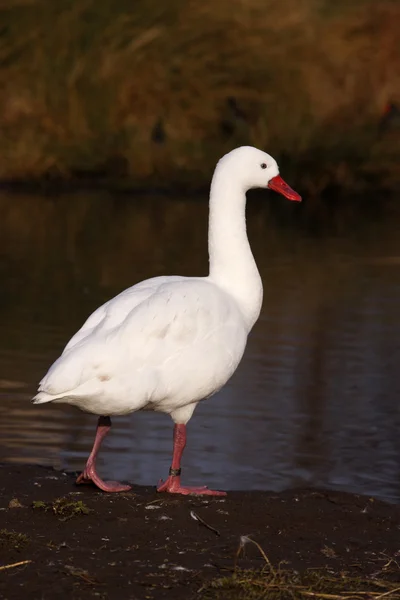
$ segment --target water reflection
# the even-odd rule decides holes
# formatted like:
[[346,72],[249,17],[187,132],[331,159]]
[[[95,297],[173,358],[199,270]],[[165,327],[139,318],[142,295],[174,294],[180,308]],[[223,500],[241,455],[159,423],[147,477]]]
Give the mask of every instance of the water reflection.
[[[255,199],[248,213],[249,234],[265,285],[264,309],[251,337],[245,357],[233,379],[219,395],[199,406],[189,426],[188,446],[184,459],[186,483],[233,489],[280,489],[296,485],[325,485],[397,500],[400,495],[399,398],[400,387],[399,362],[400,330],[398,312],[400,297],[400,253],[397,222],[389,211],[378,215],[331,213],[327,221],[305,219],[305,212],[293,212],[291,204],[272,197],[265,203]],[[104,300],[142,278],[159,274],[201,274],[207,271],[206,239],[207,204],[197,200],[184,201],[161,198],[114,198],[105,194],[70,195],[56,198],[13,196],[0,195],[0,273],[2,280],[0,300],[0,446],[2,459],[15,462],[40,462],[80,470],[93,440],[96,418],[69,407],[52,406],[34,407],[29,402],[38,380],[88,314]],[[168,416],[140,413],[115,420],[115,428],[106,443],[98,465],[104,475],[152,485],[167,474],[170,460],[172,424]]]

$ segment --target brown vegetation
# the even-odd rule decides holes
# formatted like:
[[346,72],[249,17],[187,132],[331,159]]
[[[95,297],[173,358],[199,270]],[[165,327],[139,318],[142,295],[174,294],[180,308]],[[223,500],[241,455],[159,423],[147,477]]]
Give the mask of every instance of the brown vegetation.
[[12,179],[102,174],[144,182],[205,182],[217,157],[239,144],[262,146],[281,159],[305,188],[317,192],[333,181],[345,186],[359,187],[361,181],[391,185],[398,182],[398,131],[379,132],[379,120],[387,103],[400,101],[399,54],[399,4],[392,0],[338,0],[237,0],[225,2],[171,0],[164,4],[155,0],[119,1],[70,0],[61,4],[52,0],[3,0],[0,4],[0,136],[1,142],[0,179]]

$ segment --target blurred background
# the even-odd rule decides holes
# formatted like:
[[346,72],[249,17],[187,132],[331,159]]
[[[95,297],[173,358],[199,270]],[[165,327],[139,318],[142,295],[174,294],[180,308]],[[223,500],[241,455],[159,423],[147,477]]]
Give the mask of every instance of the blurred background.
[[[305,197],[298,207],[271,193],[249,193],[248,232],[265,286],[264,307],[238,372],[218,396],[199,406],[189,426],[187,450],[184,457],[184,482],[226,489],[282,489],[298,485],[333,487],[400,500],[400,316],[399,192],[400,188],[400,3],[396,0],[239,0],[214,2],[127,0],[0,0],[0,460],[81,469],[93,440],[96,418],[64,406],[33,407],[29,402],[41,377],[88,315],[103,302],[138,280],[160,274],[202,275],[207,273],[207,192],[213,169],[221,155],[239,145],[250,144],[266,150],[278,160],[284,179]],[[153,485],[168,472],[172,442],[172,423],[168,417],[146,413],[115,419],[115,427],[105,444],[99,464],[103,475]]]

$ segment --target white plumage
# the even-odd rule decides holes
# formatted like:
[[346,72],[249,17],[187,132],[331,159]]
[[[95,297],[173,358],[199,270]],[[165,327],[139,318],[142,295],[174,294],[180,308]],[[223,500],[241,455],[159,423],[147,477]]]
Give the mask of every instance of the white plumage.
[[[262,283],[248,243],[245,222],[245,190],[251,187],[271,187],[293,200],[300,200],[299,196],[282,181],[274,158],[252,147],[242,147],[231,152],[218,163],[211,186],[209,236],[210,274],[206,277],[158,277],[146,280],[126,290],[96,310],[73,337],[40,383],[34,403],[61,402],[72,404],[85,411],[106,417],[125,414],[139,410],[154,410],[170,414],[178,428],[175,432],[180,437],[198,402],[220,390],[237,368],[245,349],[248,334],[259,315],[262,299]],[[107,491],[118,491],[126,486],[114,487],[101,481],[95,472],[95,460],[98,448],[94,448],[80,482],[91,480]],[[208,489],[194,490],[180,486],[178,468],[174,467],[163,490],[184,493],[213,493]],[[107,432],[110,424],[99,423],[100,430]],[[174,456],[183,450],[181,441],[181,451],[174,446]]]
[[55,362],[41,382],[35,402],[61,401],[76,405],[86,411],[101,415],[122,415],[141,409],[150,409],[171,413],[176,422],[187,422],[197,402],[219,389],[233,373],[243,353],[247,337],[247,329],[239,308],[230,296],[205,279],[164,278],[160,277],[133,286],[95,311],[69,343],[60,358]]

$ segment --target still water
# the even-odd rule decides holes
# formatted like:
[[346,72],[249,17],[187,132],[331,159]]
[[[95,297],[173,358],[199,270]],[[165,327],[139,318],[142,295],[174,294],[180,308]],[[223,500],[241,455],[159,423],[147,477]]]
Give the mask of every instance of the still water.
[[[258,489],[279,490],[297,485],[334,487],[398,501],[400,497],[400,251],[398,212],[382,206],[382,199],[356,206],[347,200],[339,208],[318,206],[317,200],[298,207],[273,194],[249,199],[248,234],[264,283],[263,312],[251,335],[243,362],[229,384],[216,396],[198,407],[188,427],[188,443],[183,462],[184,483],[226,489]],[[116,293],[144,278],[161,274],[201,275],[207,273],[207,204],[204,198],[184,200],[156,197],[116,197],[102,192],[45,197],[0,193],[0,453],[0,461],[49,464],[71,470],[82,469],[93,440],[96,418],[71,407],[33,405],[29,402],[41,377],[91,311]],[[99,470],[104,475],[150,486],[167,475],[171,457],[172,423],[169,417],[150,413],[138,413],[114,419],[114,426],[99,458]]]

